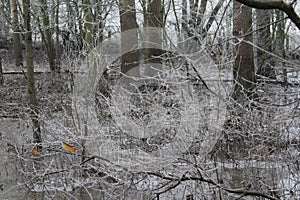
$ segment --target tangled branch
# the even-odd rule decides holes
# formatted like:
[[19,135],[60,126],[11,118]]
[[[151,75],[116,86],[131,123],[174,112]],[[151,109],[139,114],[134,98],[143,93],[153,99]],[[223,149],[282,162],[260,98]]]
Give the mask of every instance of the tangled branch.
[[227,192],[235,194],[239,194],[243,196],[253,196],[266,198],[272,200],[278,200],[279,198],[260,192],[252,190],[238,189],[227,188],[222,186],[211,179],[209,178],[205,178],[201,176],[200,177],[190,176],[183,175],[182,177],[178,178],[174,177],[166,176],[160,173],[156,172],[146,172],[147,175],[151,176],[155,176],[164,180],[167,180],[175,183],[174,185],[161,192],[157,193],[157,195],[159,195],[168,191],[180,185],[180,183],[187,181],[198,181],[207,183],[217,187]]

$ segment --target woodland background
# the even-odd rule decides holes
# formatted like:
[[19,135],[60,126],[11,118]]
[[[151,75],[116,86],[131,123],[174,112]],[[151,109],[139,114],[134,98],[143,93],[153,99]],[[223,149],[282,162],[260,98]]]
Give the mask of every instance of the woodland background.
[[[299,134],[300,100],[300,49],[300,6],[298,1],[264,0],[240,0],[236,1],[222,0],[123,0],[115,1],[93,0],[2,0],[0,4],[0,121],[1,163],[0,195],[2,199],[197,199],[298,199],[300,195],[299,160],[300,139]],[[138,86],[130,96],[127,104],[122,101],[126,93],[118,93],[120,81],[133,70],[148,71],[141,66],[164,65],[171,77],[158,76]],[[193,140],[182,148],[184,153],[176,154],[172,162],[161,166],[164,155],[158,154],[167,146],[183,138],[180,131],[187,132],[193,136]],[[206,66],[196,66],[189,64],[190,56],[195,52],[205,53],[211,62]],[[165,127],[156,135],[149,137],[132,136],[129,130],[141,131],[158,129],[153,123]],[[94,55],[103,56],[103,49],[116,51],[120,56],[116,59],[97,62]],[[224,122],[221,127],[209,121],[221,106]],[[213,74],[222,94],[204,78],[204,74]],[[121,157],[103,152],[105,148],[119,149]],[[85,81],[95,80],[88,89],[77,90]],[[90,102],[95,105],[96,117],[89,110]],[[148,27],[156,28],[154,32],[141,32]],[[128,129],[127,123],[137,125],[138,129]],[[155,48],[149,48],[144,41],[153,42]],[[213,98],[221,102],[216,110]],[[79,97],[78,93],[86,95],[91,101]],[[76,102],[82,107],[85,112],[79,112]],[[144,156],[126,158],[125,154]],[[164,51],[164,47],[171,49],[176,53]],[[177,95],[189,93],[192,98]],[[94,116],[98,122],[89,123]],[[183,83],[191,90],[184,90]],[[134,49],[124,53],[123,49]],[[158,167],[152,165],[157,160]],[[210,138],[217,133],[218,137]],[[120,127],[121,122],[127,124]]]

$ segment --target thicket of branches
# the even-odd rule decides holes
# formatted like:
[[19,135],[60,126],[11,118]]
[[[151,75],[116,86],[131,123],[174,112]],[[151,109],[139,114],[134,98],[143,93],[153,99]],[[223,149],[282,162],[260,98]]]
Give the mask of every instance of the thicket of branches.
[[[263,5],[258,1],[237,1],[248,5],[269,10],[254,10],[232,1],[183,0],[179,1],[144,0],[96,1],[62,1],[58,0],[24,1],[5,0],[0,3],[1,15],[0,56],[1,82],[0,110],[4,123],[18,119],[22,129],[11,130],[4,124],[1,133],[1,148],[7,158],[3,165],[8,167],[7,176],[15,173],[18,184],[8,188],[4,183],[2,196],[21,187],[25,198],[110,199],[245,199],[249,198],[274,199],[295,199],[300,195],[299,176],[299,91],[300,78],[299,69],[299,20],[296,1],[291,2],[271,1],[274,5]],[[27,54],[31,44],[33,48],[33,55]],[[36,103],[32,98],[36,90]]]

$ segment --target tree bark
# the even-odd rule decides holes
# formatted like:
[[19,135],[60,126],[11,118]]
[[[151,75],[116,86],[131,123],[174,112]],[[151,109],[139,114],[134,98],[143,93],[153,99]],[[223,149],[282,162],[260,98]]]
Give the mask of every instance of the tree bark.
[[233,98],[237,100],[242,100],[246,97],[249,97],[250,94],[255,85],[255,72],[253,56],[253,46],[248,43],[247,42],[252,43],[253,39],[252,34],[247,34],[252,32],[252,9],[237,2],[234,2],[233,13],[233,34],[236,38],[240,38],[242,40],[236,39],[236,44],[234,48],[234,54],[235,60],[233,70],[233,75],[235,82],[234,90],[233,94]]
[[[78,19],[78,35],[77,37],[78,49],[82,49],[84,45],[84,25],[83,23],[84,19],[82,19],[82,11],[78,5],[76,4],[75,3],[76,7],[75,5],[76,18]],[[73,24],[76,26],[76,23]]]
[[273,77],[275,73],[273,68],[273,64],[271,61],[270,55],[267,53],[272,51],[272,43],[271,24],[271,20],[272,14],[270,10],[256,10],[256,29],[259,30],[256,35],[256,39],[257,45],[259,48],[257,50],[257,73],[264,76],[271,78]]
[[36,96],[34,78],[34,68],[33,63],[32,38],[31,23],[30,4],[30,0],[23,0],[24,23],[25,35],[25,53],[27,72],[27,89],[29,100],[29,104],[31,109],[30,114],[31,119],[33,123],[33,141],[36,143],[41,143],[42,141],[41,135],[40,124],[38,118],[39,111],[38,108],[38,104]]
[[148,2],[148,5],[146,13],[143,13],[147,15],[146,16],[145,18],[146,20],[145,25],[150,29],[146,29],[146,43],[145,47],[144,56],[145,63],[161,63],[161,58],[160,58],[163,52],[162,49],[162,33],[161,29],[163,26],[163,13],[161,0],[153,0]]
[[[286,20],[281,20],[284,19],[284,14],[282,11],[278,10],[277,12],[276,10],[276,21],[278,21],[280,22],[276,24],[275,36],[274,49],[274,54],[280,57],[285,59],[286,57],[286,51],[288,50],[288,46],[287,49],[285,45],[287,37],[287,36],[285,32],[286,22]],[[286,86],[288,85],[287,76],[287,70],[285,66],[285,63],[278,59],[275,59],[275,61],[277,65],[276,67],[279,69],[283,70],[284,80],[284,85]]]
[[133,49],[137,47],[138,43],[138,31],[137,33],[138,26],[136,20],[135,0],[120,0],[119,3],[120,22],[121,26],[121,47],[122,57],[121,72],[125,74],[127,72],[137,66],[138,66],[138,61],[139,59],[138,52],[134,50]]
[[0,85],[3,85],[4,83],[3,72],[2,65],[2,61],[1,52],[0,54]]
[[23,65],[23,59],[21,42],[20,37],[20,33],[18,16],[17,1],[15,0],[10,0],[11,12],[11,17],[13,36],[13,46],[14,52],[15,64],[17,67]]
[[96,14],[95,18],[97,26],[96,25],[97,33],[97,38],[95,38],[95,43],[96,45],[100,43],[104,40],[104,31],[105,21],[107,13],[107,12],[104,8],[104,1],[102,0],[97,0],[98,5],[96,7]]
[[56,48],[55,46],[56,52],[56,64],[59,65],[60,65],[60,49],[59,34],[60,33],[59,26],[59,13],[60,9],[59,11],[60,6],[59,4],[59,0],[56,0],[56,4],[55,17],[55,26],[56,42]]
[[187,6],[187,0],[182,0],[182,7],[181,5],[182,14],[181,21],[182,21],[181,25],[182,27],[182,31],[187,31],[188,29],[188,16],[187,9],[188,11]]
[[93,16],[91,8],[92,4],[91,3],[89,0],[83,0],[83,7],[84,23],[85,39],[84,37],[85,43],[85,47],[86,47],[88,51],[93,47],[93,31],[94,33],[93,26]]
[[47,1],[45,0],[40,0],[41,4],[40,9],[41,7],[42,18],[43,26],[41,34],[44,34],[44,41],[43,41],[45,46],[48,58],[49,63],[49,67],[51,71],[59,70],[56,62],[56,53],[55,49],[54,40],[52,36],[53,31],[50,26],[50,23],[48,13],[48,8]]

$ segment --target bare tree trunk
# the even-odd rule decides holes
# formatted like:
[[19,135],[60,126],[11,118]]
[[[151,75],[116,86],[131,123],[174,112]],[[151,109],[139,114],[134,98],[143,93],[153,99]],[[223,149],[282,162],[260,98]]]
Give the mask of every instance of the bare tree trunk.
[[187,5],[187,0],[182,0],[182,9],[181,7],[182,11],[182,16],[181,21],[182,19],[181,27],[182,25],[182,31],[187,31],[188,27],[187,28],[188,24],[188,20]]
[[219,0],[217,4],[213,9],[210,15],[209,19],[206,24],[203,31],[202,31],[205,36],[206,36],[208,32],[212,26],[213,23],[216,19],[217,14],[222,7],[222,6],[225,1],[226,0]]
[[204,16],[206,10],[207,4],[207,0],[201,0],[201,2],[197,18],[197,24],[198,28],[199,26],[201,27]]
[[2,65],[2,61],[1,52],[0,54],[0,85],[3,85],[4,83],[3,72]]
[[42,142],[41,135],[40,124],[38,118],[39,111],[38,108],[38,104],[36,96],[34,78],[34,69],[33,62],[32,39],[31,24],[30,0],[23,0],[24,23],[25,35],[25,55],[26,59],[27,75],[27,88],[29,100],[29,104],[31,109],[30,115],[33,123],[33,142],[38,143]]
[[[207,13],[207,5],[208,1],[206,0],[194,0],[196,1],[191,0],[189,1],[190,9],[190,14],[188,17],[187,4],[187,0],[182,0],[182,17],[183,21],[182,24],[182,28],[187,34],[187,35],[201,44],[206,36],[211,27],[212,27],[213,23],[216,19],[217,14],[222,7],[223,3],[224,5],[225,0],[219,0],[217,4],[215,6],[210,13],[208,20],[203,19],[206,11]],[[200,1],[200,5],[199,7],[199,3]]]
[[[286,20],[282,20],[284,17],[284,13],[281,11],[276,11],[276,21],[280,21],[277,23],[277,27],[275,35],[274,53],[280,57],[285,58],[286,58],[286,49],[287,51],[285,44],[286,36],[285,32]],[[284,85],[286,86],[288,85],[287,74],[287,70],[285,66],[284,67],[285,63],[283,62],[280,61],[282,60],[277,60],[277,67],[282,69],[283,70],[284,80]]]
[[60,49],[59,34],[60,30],[59,29],[59,10],[60,12],[59,8],[60,8],[59,4],[59,0],[56,0],[56,4],[55,17],[55,28],[56,40],[55,44],[56,42],[56,64],[59,65],[60,65]]
[[44,34],[44,42],[48,58],[49,62],[49,66],[52,71],[58,70],[58,67],[56,61],[56,53],[55,49],[54,40],[52,36],[53,31],[52,30],[50,26],[50,23],[48,13],[48,8],[47,1],[45,0],[40,0],[41,4],[40,9],[41,7],[42,18],[43,26],[41,34]]
[[119,3],[120,20],[121,28],[121,33],[122,31],[121,38],[122,60],[121,68],[121,72],[124,73],[128,72],[131,69],[137,66],[138,66],[138,60],[139,56],[137,51],[127,51],[136,48],[138,44],[138,31],[137,33],[138,26],[136,20],[135,0],[120,0]]
[[95,9],[96,14],[96,18],[95,19],[97,26],[96,25],[96,30],[97,34],[95,40],[95,45],[96,45],[102,42],[104,38],[104,25],[105,25],[103,16],[105,13],[106,12],[103,5],[104,1],[102,0],[97,0],[98,5],[96,7],[96,11]]
[[256,35],[257,37],[257,46],[262,49],[257,49],[257,66],[258,74],[271,78],[274,77],[275,73],[273,68],[273,64],[269,55],[268,52],[271,52],[272,46],[272,40],[271,27],[270,23],[271,23],[272,12],[269,10],[256,10],[257,27],[258,31]]
[[[82,15],[82,11],[77,4],[76,4],[75,8],[76,14],[78,21],[78,29],[79,29],[78,31],[79,33],[77,37],[78,47],[78,49],[82,49],[84,44],[84,31]],[[74,23],[75,25],[77,24],[75,23]]]
[[93,31],[94,33],[93,26],[93,18],[92,9],[92,5],[90,1],[91,0],[83,0],[83,6],[84,24],[85,36],[84,41],[85,39],[85,44],[84,44],[88,51],[89,50],[93,47]]
[[236,44],[234,48],[234,52],[235,60],[233,70],[233,75],[235,82],[234,90],[233,94],[233,98],[237,100],[242,100],[246,97],[250,96],[252,90],[255,86],[256,79],[255,78],[255,72],[253,54],[253,46],[247,42],[253,43],[253,39],[251,31],[252,31],[252,9],[235,1],[233,11],[233,34],[236,38]]
[[148,5],[146,13],[146,27],[148,27],[149,28],[146,34],[147,41],[146,48],[144,56],[145,56],[145,62],[148,63],[161,63],[161,59],[160,57],[162,54],[162,33],[161,29],[163,26],[163,10],[161,0],[153,0],[148,2]]
[[18,66],[22,66],[23,64],[22,45],[21,47],[20,34],[19,23],[18,16],[17,1],[15,0],[10,0],[11,12],[11,17],[13,36],[13,44],[15,61],[15,65]]

